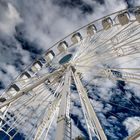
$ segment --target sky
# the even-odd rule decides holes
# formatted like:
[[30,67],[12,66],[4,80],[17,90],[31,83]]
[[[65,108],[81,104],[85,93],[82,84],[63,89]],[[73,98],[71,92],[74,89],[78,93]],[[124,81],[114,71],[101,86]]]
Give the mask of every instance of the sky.
[[[37,57],[39,56],[46,50],[56,42],[78,28],[92,21],[114,12],[127,8],[136,6],[140,5],[140,0],[1,0],[0,3],[0,94],[20,72]],[[138,127],[138,123],[140,124],[140,113],[131,113],[126,110],[121,109],[111,105],[102,103],[96,108],[98,116],[104,128],[109,140],[120,140],[130,134]],[[80,108],[77,100],[74,104],[74,110],[72,116],[74,126],[77,124],[79,128],[77,131],[84,135],[87,135],[84,125],[82,121],[82,117],[80,112]],[[117,83],[116,85],[110,88],[110,95],[111,92],[119,94],[124,93],[133,94],[134,91],[131,89],[127,89],[124,83]],[[100,88],[99,92],[95,87],[90,88],[96,92],[95,97],[89,96],[92,101],[102,90]],[[101,113],[100,110],[107,108],[112,114],[106,113]],[[116,98],[115,94],[112,98],[120,101],[123,105],[123,99]],[[139,100],[137,101],[134,100],[135,104],[140,105]],[[120,119],[113,115],[116,114]],[[131,105],[126,103],[126,106]]]

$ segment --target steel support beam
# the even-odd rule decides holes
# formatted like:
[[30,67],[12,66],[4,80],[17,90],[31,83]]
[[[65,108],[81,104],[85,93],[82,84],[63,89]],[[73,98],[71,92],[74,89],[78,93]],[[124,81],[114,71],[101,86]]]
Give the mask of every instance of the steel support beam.
[[93,129],[93,131],[98,139],[99,140],[107,140],[106,136],[100,123],[92,106],[87,95],[87,93],[80,79],[79,75],[75,72],[73,72],[73,76],[75,84],[76,84],[77,90],[79,94],[79,95],[82,99],[85,106],[87,117],[88,115],[88,122],[91,122],[88,124],[92,127],[90,128]]
[[140,138],[140,129],[139,127],[136,131],[126,138],[126,140],[137,140],[135,139],[139,140],[136,138]]
[[70,120],[69,113],[69,107],[68,109],[69,103],[70,89],[71,75],[71,71],[69,67],[68,66],[66,73],[64,83],[63,89],[61,93],[62,97],[61,98],[60,106],[59,107],[59,111],[56,130],[55,140],[71,140],[71,136],[70,134],[71,132],[67,130],[69,126],[70,122],[68,121]]

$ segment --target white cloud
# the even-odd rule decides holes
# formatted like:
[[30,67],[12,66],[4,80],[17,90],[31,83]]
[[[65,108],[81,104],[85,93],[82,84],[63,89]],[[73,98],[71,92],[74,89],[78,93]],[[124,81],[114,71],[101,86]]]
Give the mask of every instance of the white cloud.
[[131,3],[135,6],[139,6],[140,4],[140,0],[133,0],[133,3]]
[[18,11],[23,19],[23,22],[25,26],[25,32],[28,39],[35,42],[40,45],[40,47],[44,48],[45,50],[63,37],[72,32],[78,28],[92,21],[110,13],[126,8],[126,3],[122,0],[119,1],[115,0],[109,1],[111,0],[106,0],[104,5],[100,5],[99,3],[89,0],[84,2],[88,4],[93,8],[94,11],[93,14],[87,15],[89,14],[83,15],[81,11],[81,10],[77,8],[73,9],[63,7],[56,5],[49,0],[50,1],[38,1],[34,0],[30,1],[30,4],[27,0],[21,1],[23,2],[16,0],[14,1],[10,1],[18,10]]
[[140,117],[128,117],[123,123],[128,131],[129,135],[130,135],[140,127]]
[[19,14],[15,8],[11,3],[4,3],[0,2],[0,13],[1,11],[0,16],[0,31],[7,35],[13,35],[15,32],[15,26],[20,23],[22,22],[22,20]]

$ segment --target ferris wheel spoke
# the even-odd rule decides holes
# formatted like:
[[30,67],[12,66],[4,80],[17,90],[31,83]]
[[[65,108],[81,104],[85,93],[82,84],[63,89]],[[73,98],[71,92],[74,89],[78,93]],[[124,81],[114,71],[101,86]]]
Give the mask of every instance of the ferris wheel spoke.
[[[32,77],[27,77],[29,78],[25,77],[22,77],[24,75],[22,72],[21,77],[20,77],[16,78],[16,80],[11,83],[8,87],[3,93],[1,96],[2,98],[3,96],[3,94],[7,94],[10,86],[15,84],[19,84],[21,86],[22,84],[22,88],[29,85],[30,84],[36,81],[37,80],[41,79],[40,78],[45,76],[47,74],[41,74],[43,75],[39,76],[36,75]],[[25,71],[24,73],[26,73]],[[12,90],[14,90],[13,88]]]
[[[16,114],[17,117],[19,115],[20,117],[22,110],[24,113],[25,107],[27,107],[34,101],[35,101],[34,97],[33,99],[28,101],[31,101],[25,104],[25,105],[20,107],[20,108],[14,110],[16,111],[11,111],[15,113],[13,114]],[[16,118],[14,122],[13,123],[13,124],[12,123],[8,129],[9,130],[10,130],[12,126],[13,126],[18,122],[20,122],[18,121],[22,118]],[[3,128],[6,124],[10,123],[10,122],[12,118],[11,118],[7,121],[4,122],[6,123],[2,125]],[[17,113],[14,112],[18,111],[17,112]]]
[[[87,36],[86,38],[81,41],[82,42],[84,42],[81,48],[81,45],[79,49],[79,50],[75,57],[72,59],[77,60],[84,55],[84,54],[88,48],[93,47],[93,42],[89,41],[93,39],[92,38]],[[94,37],[94,41],[96,41],[96,39],[102,34],[98,33],[97,38],[95,35]]]
[[[25,115],[24,117],[21,113],[22,111],[21,111],[17,114],[16,115],[16,116],[20,116],[21,117],[17,117],[13,123],[10,123],[10,125],[8,129],[7,128],[7,133],[8,133],[14,129],[15,128],[19,126],[17,125],[23,125],[24,121],[31,119],[33,114],[35,113],[33,112],[31,112],[31,115],[29,117],[28,116],[26,120],[24,120]],[[36,110],[36,112],[39,108],[40,106],[41,108],[41,103],[44,103],[42,102],[39,104],[37,105]],[[29,112],[28,111],[30,110],[26,110],[23,112],[27,113],[28,115]],[[44,99],[43,101],[45,101]],[[12,118],[11,117],[11,119],[12,119]],[[27,112],[26,112],[26,111],[27,111]]]
[[[26,133],[27,137],[26,139],[31,138],[29,139],[33,138],[34,133],[32,133],[36,131],[36,128],[37,126],[33,127],[32,126],[31,130],[30,130]],[[42,119],[45,113],[45,109],[44,111],[40,113],[38,118],[40,119],[35,120],[37,121],[33,123],[39,124],[37,123],[41,122]],[[12,139],[16,138],[14,137],[19,133],[23,133],[21,132],[22,128],[24,128],[26,124],[24,122],[21,126],[20,130],[17,129],[16,133],[12,136]]]
[[107,55],[112,53],[112,56],[114,54],[115,56],[115,54],[119,57],[125,57],[126,56],[135,54],[140,53],[139,48],[140,50],[139,43],[140,42],[133,43],[131,42],[139,40],[140,38],[138,38],[130,42],[128,42],[125,44],[118,46],[114,46],[111,48],[110,48],[103,52],[102,53],[101,55]]
[[13,82],[25,82],[26,84],[26,81],[33,80],[38,80],[39,77],[38,76],[34,76],[34,77],[27,78],[21,79],[23,78],[18,78]]
[[117,59],[119,57],[115,56],[114,56],[110,54],[105,54],[107,55],[98,55],[100,56],[96,55],[98,56],[94,55],[94,58],[93,56],[91,57],[88,56],[86,57],[82,60],[75,62],[77,66],[78,65],[86,65],[84,66],[91,65],[92,66],[93,64],[93,68],[95,64],[96,66],[100,61],[100,63],[104,63],[113,59]]
[[[6,126],[7,124],[8,126],[8,122],[9,124],[12,118],[10,118],[7,122],[6,120],[6,116],[4,115],[5,118],[4,119],[5,123],[1,125],[2,128]],[[17,110],[18,112],[18,109],[15,109],[15,112]],[[19,111],[17,115],[20,114]]]
[[[95,46],[99,46],[103,44],[108,42],[110,40],[110,36],[112,39],[112,36],[115,36],[119,34],[126,29],[132,25],[133,25],[134,22],[130,22],[126,27],[123,27],[119,29],[118,30],[117,25],[115,26],[114,24],[114,27],[116,27],[116,29],[112,30],[114,29],[110,29],[109,32],[105,30],[102,30],[104,31],[100,33],[100,35],[95,39],[93,36],[93,40],[92,44],[93,42]],[[101,39],[102,41],[102,38],[105,38],[104,42],[100,42]],[[106,33],[107,32],[109,33]]]
[[[57,96],[57,98],[52,102],[53,103],[49,105],[48,110],[47,116],[44,116],[42,123],[40,124],[37,130],[34,140],[39,140],[41,136],[45,130],[46,129],[47,130],[46,134],[47,136],[50,127],[54,118],[54,116],[58,107],[58,106],[60,103],[61,95]],[[62,88],[62,83],[59,88],[59,92],[61,92]],[[56,90],[58,90],[57,88]]]
[[140,32],[139,32],[135,34],[134,35],[129,37],[124,40],[123,40],[115,45],[114,44],[114,48],[120,47],[123,46],[130,45],[132,43],[138,43],[136,42],[140,40],[140,37],[138,37],[136,38],[135,36],[139,35]]
[[[107,57],[99,58],[97,61],[96,59],[92,61],[82,61],[80,64],[80,62],[74,65],[77,67],[90,68],[88,69],[92,68],[96,68],[94,69],[99,68],[99,67],[93,65],[92,67],[91,65],[92,63],[95,64],[98,62],[104,63],[103,64],[108,62],[111,67],[113,64],[113,68],[114,67],[119,66],[119,65],[114,64],[114,66],[113,63],[110,63],[111,60],[114,59],[112,60],[121,59],[123,58],[121,57],[117,58],[119,57],[113,57],[109,56]],[[137,58],[132,58],[132,60],[129,60],[123,63],[124,64],[129,63],[129,62],[134,60]],[[122,64],[121,62],[120,66],[121,64]]]
[[[8,114],[9,112],[6,111],[10,110],[11,104],[7,106],[3,114],[2,119],[3,120],[6,122],[0,126],[3,127],[9,123],[11,121]],[[15,110],[15,111],[19,111],[20,110],[18,109],[23,107],[24,106],[20,106],[20,107],[16,109]],[[4,119],[6,118],[8,117],[9,120],[7,121]],[[29,101],[32,99],[28,99],[30,100],[27,100],[24,104]],[[8,115],[8,116],[7,117],[7,115]],[[12,118],[11,117],[11,119],[12,119]]]
[[[88,37],[82,40],[84,43],[81,48],[81,45],[80,48],[78,49],[80,49],[78,53],[77,52],[76,57],[75,55],[73,59],[75,60],[84,54],[82,53],[85,52],[87,48],[91,46],[91,42],[89,40],[91,40],[91,36],[90,38]],[[90,42],[90,44],[88,43]],[[86,40],[86,41],[85,42],[85,40]]]
[[100,58],[105,59],[110,58],[112,57],[107,55],[103,56],[100,57],[102,58],[98,57],[100,56],[97,57],[95,53],[94,55],[90,56],[91,55],[84,57],[86,58],[84,58],[80,60],[75,62],[76,63],[87,63],[85,64],[89,63],[93,62],[91,63],[98,62],[100,60],[98,59],[102,59]]
[[[36,97],[34,94],[33,99],[29,100],[29,102],[25,104],[25,105],[24,107],[22,103],[22,107],[24,110],[25,106],[26,106],[30,105],[32,102],[36,102],[37,104],[37,101],[38,101],[39,104],[39,101],[38,100],[41,99],[42,96],[47,92],[49,92],[45,89],[47,88],[43,88],[42,90],[38,90],[40,91],[36,93]],[[46,94],[45,99],[45,101],[49,101],[47,100],[51,101],[51,98],[54,97],[55,97],[56,93],[59,91],[60,87],[61,86],[58,86],[55,91],[54,94],[48,94],[50,93]],[[12,111],[14,112],[17,110]],[[18,107],[18,109],[17,112],[19,109]],[[20,110],[21,112],[21,107]],[[39,99],[37,99],[38,97]],[[21,102],[20,100],[19,102]],[[13,108],[15,108],[14,106]],[[53,95],[54,95],[54,96],[53,97]],[[35,96],[35,97],[34,98],[34,96]],[[39,96],[40,96],[40,97],[39,98]],[[17,105],[16,104],[16,106],[17,106]]]
[[127,82],[137,83],[140,84],[140,75],[139,74],[135,74],[128,72],[130,73],[127,72],[117,71],[109,69],[105,69],[104,71],[104,75],[105,74],[107,78],[114,80],[119,80]]
[[[37,128],[38,124],[40,124],[45,114],[46,110],[47,109],[43,109],[40,113],[39,115],[38,113],[38,118],[34,121],[35,125],[36,123],[37,125],[31,127],[30,131],[27,131],[23,130],[26,132],[24,132],[26,136],[30,136],[29,135],[31,136],[31,133],[33,130],[34,134],[37,129],[36,126]],[[23,131],[22,129],[25,129],[26,125],[28,126],[28,124],[30,124],[29,120],[31,120],[30,117],[28,121],[28,117],[27,119],[23,121],[24,122],[20,124],[20,129]],[[33,133],[32,135],[34,135]]]
[[[103,54],[107,52],[114,51],[112,50],[117,51],[118,50],[119,52],[119,49],[124,49],[123,51],[125,52],[125,48],[127,51],[128,48],[132,49],[132,48],[136,49],[137,48],[133,46],[136,45],[137,45],[138,48],[140,47],[138,46],[139,44],[139,42],[135,42],[140,40],[140,38],[136,38],[132,39],[132,37],[129,38],[132,40],[127,40],[126,38],[124,42],[121,42],[115,45],[113,45],[109,48],[105,48],[107,49],[103,52]],[[138,44],[137,44],[137,43],[138,43]]]
[[122,68],[111,68],[106,70],[113,76],[115,76],[119,78],[126,79],[127,80],[128,79],[132,80],[130,79],[134,80],[138,80],[139,82],[140,78],[140,68],[124,68],[120,67]]
[[[88,73],[91,74],[91,76],[92,78],[97,78],[98,77],[98,78],[105,78],[105,76],[104,73],[102,72],[102,68],[101,69],[97,67],[94,67],[94,66],[91,67],[89,65],[75,65],[75,68],[76,68],[77,72],[84,73],[84,74],[81,75],[85,75],[88,74]],[[96,73],[95,74],[91,74],[91,70],[94,69],[94,71],[96,71]],[[83,68],[84,68],[84,69]],[[82,69],[83,69],[83,70]]]
[[[82,57],[86,56],[87,53],[88,53],[88,55],[91,54],[96,51],[95,50],[100,48],[103,49],[103,47],[108,50],[108,47],[107,46],[108,46],[108,44],[113,38],[115,38],[118,34],[117,34],[107,40],[107,41],[105,41],[105,42],[99,45],[95,44],[95,47],[92,48],[92,49],[87,49],[89,46],[93,46],[93,44],[88,46],[88,47],[86,47],[86,50],[88,50],[88,52],[87,52],[86,54],[83,53],[83,55],[81,55],[81,57],[79,56],[79,58],[77,60],[80,59]],[[126,42],[126,40],[131,39],[132,37],[140,33],[139,32],[130,37],[125,39],[125,42]],[[115,45],[121,44],[123,42],[123,40],[121,42],[117,42],[117,44],[115,44]],[[138,40],[138,39],[135,39],[134,41]],[[113,46],[112,47],[114,48],[114,45],[112,44]],[[133,40],[131,40],[131,43]],[[85,52],[85,50],[83,50]],[[121,33],[121,32],[118,32]],[[123,30],[122,30],[123,31]],[[130,32],[130,31],[129,32]],[[106,44],[106,45],[105,45]],[[104,46],[105,46],[105,47]],[[110,49],[110,48],[109,48]],[[104,52],[103,53],[104,53]]]
[[[36,93],[32,96],[30,98],[26,97],[28,98],[23,102],[23,99],[21,98],[19,98],[12,103],[11,106],[10,110],[13,112],[17,112],[15,111],[19,112],[19,109],[21,111],[23,109],[34,101],[35,101],[38,96],[42,96],[40,95],[43,94],[46,92],[45,88],[40,89],[42,88],[40,88],[38,93]],[[48,97],[51,95],[46,96]]]
[[3,103],[0,105],[0,109],[1,108],[11,103],[17,99],[18,98],[22,96],[28,92],[29,91],[33,89],[39,85],[44,82],[50,77],[55,75],[59,73],[57,72],[61,72],[60,71],[59,69],[58,71],[56,71],[50,74],[48,74],[45,76],[36,81],[36,83],[27,87],[24,89],[18,92],[18,94],[13,97],[12,98],[7,100]]
[[[138,55],[136,54],[140,52],[137,52],[137,53],[125,55],[123,56],[118,56],[120,57],[116,56],[111,56],[113,55],[109,56],[107,56],[101,57],[103,56],[99,57],[98,61],[93,61],[93,63],[95,63],[100,62],[104,64],[104,63],[108,63],[111,67],[113,64],[114,67],[117,66],[121,65],[120,66],[123,64],[126,64],[132,61],[134,61],[138,58],[140,57],[137,57],[137,56],[133,58],[130,60],[131,57],[129,56],[133,56]],[[119,65],[118,64],[116,65],[117,64],[111,61],[114,60],[114,61],[118,60],[122,61]],[[129,57],[129,59],[125,62],[123,62],[123,60],[126,60],[122,58],[127,58],[128,55]],[[85,61],[83,62],[87,64],[89,62]]]
[[[30,81],[29,85],[27,82],[27,84],[22,86],[20,89],[21,90],[25,88],[34,84],[36,82],[34,81]],[[40,84],[40,85],[34,88],[33,90],[35,93],[35,90],[41,90],[38,88],[43,88],[41,87],[45,84]],[[8,90],[5,94],[6,96],[8,94]],[[39,78],[38,79],[39,81]],[[11,90],[10,89],[10,91],[11,91]],[[16,94],[17,94],[17,93],[16,92]],[[3,97],[3,96],[2,95],[2,97]],[[12,97],[13,97],[13,96],[12,95]]]
[[140,68],[134,68],[128,67],[130,68],[124,68],[120,67],[118,68],[116,67],[112,67],[111,70],[117,70],[126,71],[130,71],[134,73],[135,72],[138,74],[140,74]]
[[41,136],[45,130],[46,128],[47,130],[47,134],[49,129],[49,128],[51,125],[54,118],[54,116],[58,107],[58,106],[60,103],[60,98],[56,99],[49,107],[47,112],[48,112],[46,117],[45,115],[41,123],[38,127],[34,140],[38,140],[42,137]]
[[[130,38],[131,40],[125,40],[125,42],[123,44],[121,43],[121,45],[117,44],[116,46],[114,46],[115,49],[124,48],[124,47],[127,47],[127,48],[130,47],[131,48],[133,46],[134,47],[135,44],[138,43],[137,45],[139,45],[139,42],[136,42],[140,40],[140,37],[139,38],[135,38],[135,39]],[[139,46],[137,46],[139,48]],[[131,46],[131,45],[133,45]],[[118,45],[118,46],[117,45]]]
[[98,100],[100,101],[104,101],[103,102],[111,104],[121,108],[128,109],[126,110],[132,111],[138,113],[139,111],[135,109],[131,109],[125,106],[123,106],[119,104],[113,103],[115,102],[108,101],[100,97]]
[[[43,102],[42,100],[41,103],[38,104],[43,105],[44,101],[47,101],[47,96],[44,100],[43,98]],[[9,132],[13,129],[8,128],[10,129],[8,129],[9,131]],[[58,90],[57,88],[56,90]],[[37,109],[36,108],[36,110],[37,110]],[[19,121],[18,122],[19,124]],[[15,121],[15,123],[16,123],[16,122]]]
[[[118,80],[126,82],[130,83],[129,82],[137,84],[140,84],[140,74],[138,73],[136,74],[135,68],[132,68],[131,70],[133,69],[135,72],[135,74],[131,73],[127,71],[119,71],[119,68],[118,70],[116,69],[104,69],[104,71],[102,67],[100,72],[99,70],[99,74],[94,75],[92,76],[96,76],[100,77],[105,78],[105,77],[110,79],[113,80]],[[127,69],[126,67],[125,70],[130,70],[129,68]],[[83,67],[87,67],[89,66],[84,66],[83,64]],[[82,67],[81,65],[80,67]],[[92,66],[91,68],[93,68]],[[138,71],[138,68],[137,69]]]
[[[102,33],[104,35],[102,31],[99,35],[98,35],[96,39],[93,37],[93,41],[92,44],[85,48],[88,49],[89,49],[90,46],[93,45],[91,46],[95,45],[96,46],[92,48],[93,51],[104,44],[108,43],[108,41],[109,43],[111,39],[119,34],[124,30],[128,28],[126,27],[128,27],[134,23],[131,23],[129,24],[125,27],[124,27],[118,31],[117,29],[118,32],[116,34],[116,31],[114,32],[115,34],[113,37],[112,37],[112,35],[108,36],[112,38],[109,38],[107,38],[109,39],[104,42],[101,42],[103,43],[96,45],[98,44],[94,42],[97,42],[97,38],[99,38],[100,40]],[[105,35],[104,37],[106,37]],[[90,49],[90,51],[91,51],[91,50]]]
[[93,39],[92,43],[93,43],[97,45],[99,45],[107,41],[108,41],[108,40],[115,32],[116,30],[117,32],[117,25],[114,25],[114,29],[112,29],[112,28],[108,30],[104,30],[103,28],[103,30],[100,35],[100,36],[97,37],[95,41],[94,38],[93,36]]
[[107,55],[103,57],[108,57],[109,51],[103,52],[102,53],[102,54],[99,55],[98,52],[96,55],[96,52],[92,51],[94,52],[90,51],[90,52],[86,52],[83,57],[84,58],[80,58],[74,61],[77,62],[82,62],[80,61],[84,62],[82,61],[88,61],[94,59],[95,60],[99,60],[97,59],[101,56],[102,57],[101,55],[102,55],[106,54]]
[[140,24],[139,24],[137,25],[136,25],[125,30],[116,35],[111,38],[111,42],[115,45],[120,44],[120,43],[125,41],[128,40],[136,35],[140,34],[139,33],[138,31],[139,31]]
[[127,67],[129,62],[129,64],[132,62],[139,61],[140,57],[136,55],[132,56],[129,56],[129,59],[127,56],[126,59],[121,59],[124,57],[119,57],[117,60],[121,63],[116,63],[118,64],[111,62],[108,61],[110,66],[113,68],[116,67],[120,67],[121,69],[122,66],[126,66]]
[[[130,47],[126,45],[132,45],[130,44],[134,45],[135,44],[139,45],[139,43],[138,41],[140,40],[140,37],[134,38],[132,38],[138,35],[139,35],[140,32],[134,34],[131,36],[127,36],[129,37],[124,40],[121,40],[121,41],[115,44],[111,44],[112,46],[111,47],[115,49],[125,46]],[[108,49],[108,48],[107,47],[107,49]],[[110,49],[110,48],[109,47],[109,49]],[[137,44],[137,43],[138,43],[138,44]]]
[[140,51],[134,50],[135,49],[130,50],[126,49],[128,51],[123,50],[123,53],[121,50],[121,55],[118,51],[117,53],[116,51],[111,54],[111,52],[109,55],[108,51],[105,55],[104,53],[101,55],[97,55],[95,54],[91,56],[88,56],[81,60],[74,62],[77,63],[87,63],[85,64],[89,63],[94,62],[92,63],[97,63],[99,61],[103,60],[105,62],[109,61],[113,59],[116,60],[114,59],[119,59],[120,58],[129,56],[133,55],[138,54],[140,53]]
[[[43,89],[41,90],[39,90],[41,91],[36,94],[41,95],[40,93],[41,93],[45,90]],[[28,103],[30,103],[34,100],[28,100],[26,101],[31,101]],[[24,110],[25,105],[23,108]],[[17,109],[18,111],[19,109],[20,108]],[[17,121],[16,119],[15,123]],[[34,99],[35,101],[35,98],[33,98]],[[14,107],[13,104],[12,106]],[[6,122],[8,123],[7,120]],[[21,105],[20,107],[22,107]],[[14,110],[16,111],[16,109]],[[34,96],[33,95],[33,97],[34,97]],[[26,103],[26,102],[25,101],[25,103]],[[20,110],[21,112],[21,109]],[[18,112],[18,114],[19,114],[19,113]],[[17,114],[16,113],[16,115],[17,115]],[[9,121],[10,121],[10,120],[9,119]],[[5,125],[5,124],[4,123],[4,125]],[[9,129],[10,129],[10,128],[9,127]]]
[[[89,38],[90,40],[94,40],[89,42],[88,43],[83,45],[83,49],[82,47],[79,52],[78,51],[76,58],[75,56],[74,60],[79,60],[80,57],[83,57],[84,54],[87,50],[88,49],[91,47],[93,47],[94,44],[95,46],[95,44],[100,37],[101,39],[101,37],[103,33],[99,32],[96,34],[95,35],[95,36]],[[85,40],[84,42],[86,42]],[[83,40],[82,39],[82,41],[83,41]],[[80,45],[80,47],[81,47],[81,46]]]
[[[95,59],[99,60],[98,59],[100,56],[103,60],[105,57],[105,60],[108,56],[108,55],[112,53],[113,54],[109,57],[112,58],[112,55],[116,54],[116,57],[125,57],[131,55],[137,54],[140,53],[139,48],[139,46],[135,46],[134,48],[133,43],[131,47],[131,44],[128,44],[133,42],[129,42],[127,43],[122,45],[118,47],[117,46],[114,50],[114,45],[113,47],[108,49],[106,47],[106,51],[104,51],[100,54],[95,54],[97,53],[91,54],[94,52],[88,52],[85,57],[82,58],[84,59],[80,59],[75,62],[88,61],[92,59],[96,60]],[[135,41],[139,39],[140,39],[140,38],[136,39],[135,40]]]
[[[34,138],[35,135],[37,130],[37,125],[36,125],[35,129],[34,126],[31,130],[31,132],[30,130],[27,134],[27,140],[30,140],[30,138]],[[45,114],[45,110],[44,112],[39,114],[41,115],[37,118],[41,118],[37,120],[36,123],[37,124],[42,123],[41,122]]]
[[[30,119],[31,121],[34,114],[35,116],[36,111],[41,107],[43,103],[46,99],[45,97],[37,106],[34,111],[30,112],[32,113],[25,118],[27,119],[24,119],[24,116],[21,117],[17,120],[11,125],[10,124],[10,128],[8,128],[7,133],[8,133],[19,126],[22,126],[23,128],[23,124],[25,127],[26,121],[28,124]],[[29,113],[27,112],[26,112],[27,114]],[[45,110],[47,109],[42,109]]]

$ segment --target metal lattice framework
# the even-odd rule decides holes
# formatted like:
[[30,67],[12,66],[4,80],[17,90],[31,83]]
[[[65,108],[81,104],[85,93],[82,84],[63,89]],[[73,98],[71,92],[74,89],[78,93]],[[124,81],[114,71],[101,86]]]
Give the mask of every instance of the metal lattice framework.
[[[55,129],[55,135],[51,135],[52,139],[59,140],[69,140],[73,138],[70,112],[71,110],[71,95],[73,91],[72,85],[74,85],[78,94],[86,126],[90,140],[96,137],[99,140],[107,140],[107,138],[94,109],[93,105],[88,96],[89,92],[86,87],[98,80],[100,81],[95,83],[99,85],[101,80],[105,82],[107,78],[113,81],[122,81],[131,86],[139,88],[140,82],[140,40],[140,10],[139,6],[134,8],[122,10],[92,22],[85,26],[77,30],[58,42],[44,53],[41,57],[37,59],[20,74],[9,86],[0,97],[0,108],[1,126],[0,135],[1,139],[8,138],[13,139],[22,132],[24,135],[25,139],[43,140],[48,139],[51,127],[53,124]],[[134,110],[130,109],[127,107],[116,104],[117,106],[133,111],[137,111],[138,108],[128,99],[129,102],[134,106]],[[140,134],[138,129],[135,135],[127,139],[139,138]],[[100,98],[100,100],[113,104],[107,100]]]

